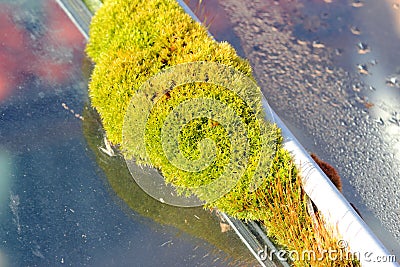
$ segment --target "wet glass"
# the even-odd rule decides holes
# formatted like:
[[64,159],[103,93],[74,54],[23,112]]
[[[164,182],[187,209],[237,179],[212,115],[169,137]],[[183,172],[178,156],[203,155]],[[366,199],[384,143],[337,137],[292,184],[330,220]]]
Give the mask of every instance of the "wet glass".
[[172,209],[149,197],[137,188],[134,196],[124,196],[137,203],[135,210],[130,209],[116,192],[120,192],[106,176],[126,181],[125,187],[135,187],[121,156],[108,156],[103,151],[103,133],[97,115],[88,105],[87,86],[92,66],[84,54],[85,39],[54,0],[32,1],[15,1],[0,1],[0,266],[200,266],[255,265],[255,260],[232,231],[224,233],[228,226],[221,222],[215,214],[201,209]]
[[353,1],[317,0],[305,1],[248,1],[232,0],[206,1],[186,0],[192,9],[209,27],[210,32],[219,40],[228,40],[249,61],[270,105],[310,153],[314,153],[337,168],[342,178],[344,195],[360,212],[363,218],[390,251],[400,257],[400,72],[400,2],[396,0],[375,1],[371,0]]

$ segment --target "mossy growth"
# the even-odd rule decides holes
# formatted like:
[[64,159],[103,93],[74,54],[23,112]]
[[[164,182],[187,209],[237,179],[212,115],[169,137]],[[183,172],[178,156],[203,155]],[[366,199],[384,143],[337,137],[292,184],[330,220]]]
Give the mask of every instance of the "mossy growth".
[[[268,234],[287,249],[304,248],[293,242],[299,232],[304,233],[298,238],[308,238],[307,242],[298,241],[302,244],[311,243],[315,239],[312,223],[309,219],[300,184],[300,179],[289,152],[282,147],[280,131],[276,126],[260,118],[264,116],[260,94],[250,91],[248,101],[243,102],[241,98],[222,87],[205,82],[200,82],[173,86],[170,91],[160,90],[147,95],[139,90],[151,77],[176,65],[191,62],[215,62],[229,67],[254,81],[249,63],[238,56],[233,48],[227,42],[218,43],[209,36],[206,29],[194,20],[173,0],[151,0],[147,1],[133,0],[106,0],[93,18],[90,30],[90,38],[86,51],[96,64],[89,85],[89,93],[92,104],[99,113],[108,139],[116,145],[118,144],[127,158],[135,157],[140,163],[152,165],[160,170],[167,181],[180,188],[187,188],[205,200],[210,199],[196,188],[212,183],[217,179],[234,153],[229,134],[221,121],[203,117],[194,117],[180,129],[178,136],[179,150],[186,159],[195,161],[203,156],[199,145],[204,138],[213,140],[216,151],[211,165],[195,174],[177,169],[165,153],[161,138],[164,122],[171,110],[190,99],[205,99],[218,100],[233,109],[243,124],[249,137],[246,164],[243,173],[229,192],[224,192],[221,197],[208,202],[206,207],[215,207],[231,216],[241,219],[262,221],[268,228]],[[144,115],[139,112],[126,115],[130,108],[131,99],[141,99],[144,95],[143,102],[137,101],[134,106],[146,111],[151,106],[150,116],[146,116],[144,138],[134,139],[136,133],[135,124],[129,123],[126,129],[126,119],[139,118]],[[285,224],[289,229],[283,229],[270,221],[277,217],[286,222],[290,219],[293,224]],[[296,208],[295,212],[282,208],[289,205]],[[258,165],[266,167],[261,173],[257,171]],[[257,187],[253,187],[253,178],[257,177]],[[276,205],[276,200],[289,202]],[[281,231],[287,231],[290,235],[290,239]],[[282,197],[282,192],[289,193],[287,197]]]
[[117,195],[131,209],[142,216],[151,219],[159,224],[172,226],[183,232],[200,239],[204,240],[216,248],[215,254],[220,253],[216,250],[223,251],[228,257],[227,262],[236,266],[254,266],[254,258],[233,231],[221,232],[220,222],[214,213],[200,207],[184,208],[164,204],[145,193],[134,181],[122,156],[118,155],[110,157],[102,152],[99,148],[104,146],[103,140],[104,132],[98,113],[88,105],[84,108],[83,134],[93,156],[107,179],[106,183],[110,186],[112,190],[111,195]]
[[[198,156],[197,141],[205,137],[215,140],[219,152],[213,163],[204,171],[197,173],[181,171],[174,167],[164,155],[159,133],[163,122],[171,107],[191,98],[210,98],[222,101],[233,109],[242,119],[248,131],[249,149],[248,167],[233,192],[250,193],[249,187],[258,165],[266,166],[263,174],[258,174],[259,177],[267,178],[272,156],[279,145],[279,129],[264,120],[257,120],[263,113],[259,91],[249,93],[249,101],[244,102],[227,90],[211,84],[190,84],[179,86],[163,97],[152,110],[152,115],[147,122],[146,131],[148,136],[146,146],[149,153],[150,160],[132,150],[140,140],[132,140],[133,146],[124,146],[122,139],[122,130],[125,116],[130,101],[140,87],[151,77],[168,67],[183,63],[200,61],[215,62],[231,67],[254,81],[249,63],[238,56],[233,48],[227,42],[218,43],[209,36],[206,29],[187,15],[177,3],[171,0],[135,1],[106,1],[93,18],[90,33],[90,39],[86,51],[96,64],[89,87],[92,104],[99,112],[109,140],[115,144],[121,144],[126,157],[134,156],[143,163],[152,165],[161,170],[167,181],[181,188],[194,187],[207,184],[218,178],[223,166],[232,156],[227,139],[223,137],[223,127],[217,126],[213,127],[211,119],[194,120],[181,131],[181,150],[192,157]],[[231,215],[244,219],[256,219],[256,214],[249,213],[241,203],[236,201],[231,203],[219,199],[208,204],[226,211],[232,210],[232,206],[236,203],[239,213]],[[264,143],[269,145],[269,151],[262,151]],[[256,129],[260,127],[264,129],[264,136]],[[132,128],[128,132],[135,132],[135,125],[129,124]],[[154,95],[150,94],[147,99],[153,101]],[[203,130],[190,131],[195,127]],[[247,204],[246,195],[241,195]],[[156,92],[163,96],[164,91]],[[210,200],[205,195],[204,200]]]
[[97,65],[93,73],[91,82],[89,86],[92,104],[98,111],[101,116],[109,140],[115,144],[120,144],[122,140],[122,127],[127,106],[135,93],[145,81],[166,67],[182,63],[198,61],[213,61],[231,66],[251,77],[251,69],[249,63],[237,56],[235,50],[227,43],[217,43],[209,37],[206,29],[191,19],[175,1],[154,0],[150,1],[118,1],[106,1],[93,18],[90,30],[90,38],[86,50],[88,54]]

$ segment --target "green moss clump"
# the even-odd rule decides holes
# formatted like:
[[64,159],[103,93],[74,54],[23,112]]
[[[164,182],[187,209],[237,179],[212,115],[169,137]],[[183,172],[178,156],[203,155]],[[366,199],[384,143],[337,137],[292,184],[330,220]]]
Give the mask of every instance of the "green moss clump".
[[98,111],[101,116],[109,140],[113,143],[118,144],[122,143],[122,128],[125,112],[131,98],[139,87],[149,78],[167,67],[182,63],[200,61],[210,61],[217,62],[231,66],[251,77],[251,69],[249,63],[237,56],[235,50],[227,43],[217,43],[209,37],[206,29],[189,17],[176,2],[171,0],[131,1],[118,0],[116,1],[106,1],[93,18],[90,30],[90,38],[86,50],[88,54],[96,64],[89,87],[92,104]]
[[[249,63],[238,56],[233,48],[227,42],[218,43],[209,36],[205,28],[188,16],[176,2],[171,0],[133,1],[115,0],[117,1],[106,1],[101,9],[97,12],[92,21],[89,43],[86,51],[96,64],[89,87],[92,104],[100,114],[107,136],[111,142],[122,145],[122,149],[127,157],[133,156],[144,164],[148,164],[160,169],[167,182],[171,183],[180,188],[192,188],[193,192],[209,202],[209,206],[215,206],[236,217],[247,219],[256,219],[258,215],[245,208],[245,204],[252,199],[254,194],[250,189],[252,180],[258,166],[264,166],[262,173],[257,173],[257,178],[267,180],[274,177],[268,175],[273,155],[280,140],[279,129],[259,117],[263,115],[259,90],[252,88],[247,93],[249,101],[245,102],[230,91],[212,84],[187,84],[174,88],[168,98],[161,99],[153,109],[146,126],[147,141],[146,147],[149,152],[150,159],[143,156],[140,152],[136,153],[134,149],[140,141],[131,137],[131,146],[122,143],[122,131],[125,115],[130,101],[140,87],[151,77],[168,67],[183,63],[203,61],[215,62],[229,66],[247,76],[250,80],[254,81]],[[180,136],[180,147],[183,152],[192,157],[199,156],[198,142],[206,137],[214,140],[217,150],[216,157],[207,169],[197,173],[180,170],[173,165],[165,155],[159,134],[165,119],[171,108],[189,99],[199,97],[214,99],[223,102],[234,110],[244,123],[248,136],[249,144],[248,159],[244,173],[228,197],[216,200],[211,195],[219,193],[220,186],[213,192],[193,188],[209,184],[217,179],[232,156],[228,139],[221,126],[213,127],[209,118],[196,125],[201,130],[191,131],[196,122],[192,122],[193,126],[186,125]],[[244,203],[235,200],[232,196],[239,193]],[[129,124],[132,128],[128,132],[135,132],[135,125]],[[268,149],[264,149],[264,144],[268,144]],[[155,96],[149,95],[152,101]],[[268,186],[265,182],[260,185]],[[263,133],[259,132],[261,126]]]
[[[289,249],[302,247],[303,243],[293,248],[293,239],[297,238],[297,233],[302,233],[300,239],[304,237],[311,243],[315,236],[311,231],[312,225],[306,210],[300,185],[300,179],[289,152],[282,148],[280,131],[275,125],[259,119],[264,116],[260,96],[254,87],[246,91],[246,102],[236,94],[218,85],[205,82],[195,82],[174,86],[170,91],[160,90],[148,94],[139,90],[152,77],[159,73],[179,64],[191,62],[216,62],[224,65],[254,81],[249,63],[238,56],[233,48],[226,42],[218,43],[209,36],[205,28],[195,21],[173,0],[105,0],[103,5],[94,16],[90,30],[90,38],[86,51],[96,64],[89,85],[89,93],[92,104],[99,113],[108,138],[112,143],[121,145],[121,149],[127,158],[135,157],[140,163],[152,165],[160,170],[167,181],[179,188],[197,194],[202,200],[210,200],[200,188],[217,181],[224,168],[236,152],[229,137],[231,133],[221,126],[222,122],[211,118],[195,116],[178,131],[179,150],[185,158],[194,161],[203,158],[200,142],[205,139],[212,139],[216,147],[213,160],[208,167],[195,173],[177,168],[166,155],[160,135],[171,110],[188,100],[201,98],[220,102],[234,110],[247,131],[249,149],[246,153],[246,162],[241,175],[229,192],[223,192],[222,197],[208,201],[206,207],[215,207],[231,216],[242,219],[260,221],[269,227],[269,234],[282,245]],[[144,124],[138,125],[125,120],[135,119],[140,120],[143,114],[134,109],[147,111],[150,105],[151,111]],[[282,233],[283,229],[276,224],[270,223],[275,218],[288,223],[289,237]],[[296,207],[295,214],[281,207],[277,200],[283,201],[282,206]],[[134,138],[142,133],[139,128],[145,126],[144,139]],[[187,109],[183,111],[189,115],[193,110]],[[131,99],[136,99],[135,105],[131,104]],[[253,183],[255,177],[257,181],[255,188]],[[257,167],[262,165],[261,172]]]
[[[135,144],[130,147],[122,143],[122,131],[125,115],[130,101],[140,86],[148,79],[167,67],[187,62],[204,61],[215,62],[230,66],[253,80],[250,64],[238,56],[233,48],[227,42],[218,43],[209,36],[205,28],[190,18],[174,0],[135,1],[111,0],[105,2],[93,18],[90,30],[90,38],[86,51],[96,64],[89,87],[92,104],[100,114],[108,139],[115,144],[122,144],[126,156],[134,156],[146,164],[150,164],[160,169],[168,182],[182,188],[197,187],[208,184],[217,178],[232,155],[227,134],[220,125],[214,127],[212,120],[205,118],[193,121],[183,128],[180,135],[180,147],[184,154],[193,158],[199,157],[198,142],[205,138],[214,140],[217,150],[216,157],[207,169],[195,174],[175,168],[164,154],[159,134],[165,119],[171,108],[189,99],[202,97],[222,101],[234,110],[242,120],[248,134],[249,146],[247,167],[234,189],[225,197],[211,202],[208,206],[216,206],[233,216],[246,219],[260,219],[257,214],[246,208],[249,202],[254,202],[254,193],[249,189],[258,164],[267,166],[263,173],[256,174],[266,181],[274,177],[268,174],[268,164],[280,141],[279,129],[264,120],[258,120],[263,114],[260,95],[254,92],[249,92],[249,102],[256,103],[252,107],[230,91],[211,84],[187,84],[174,88],[168,98],[161,99],[153,109],[148,121],[146,129],[148,143],[146,145],[150,155],[150,160],[137,153],[133,153]],[[269,151],[262,151],[263,143],[269,143]],[[263,181],[261,190],[269,184]],[[261,136],[260,127],[264,130],[265,134]],[[129,131],[134,132],[134,124]],[[239,195],[241,200],[237,201]]]

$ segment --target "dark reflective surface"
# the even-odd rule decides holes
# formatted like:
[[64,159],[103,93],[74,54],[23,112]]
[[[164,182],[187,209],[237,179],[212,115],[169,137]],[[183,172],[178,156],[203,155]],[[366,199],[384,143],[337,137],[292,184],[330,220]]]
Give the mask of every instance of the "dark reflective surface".
[[[88,102],[87,87],[90,65],[84,58],[84,39],[69,19],[54,1],[0,1],[0,266],[219,266],[249,264],[249,260],[237,261],[232,256],[201,239],[191,237],[180,229],[158,223],[145,217],[156,217],[160,215],[145,216],[129,209],[112,191],[102,171],[95,161],[98,156],[88,144],[83,135],[83,126],[86,114],[84,104]],[[219,221],[215,219],[213,228],[219,229]],[[231,233],[232,244],[240,244]],[[172,220],[187,220],[176,215]],[[147,210],[157,210],[154,203]],[[201,215],[198,219],[191,216],[190,220],[202,220]],[[108,161],[107,155],[99,160]],[[203,229],[211,228],[205,223]]]
[[365,220],[390,251],[400,257],[400,63],[400,2],[396,0],[374,1],[330,1],[326,0],[290,1],[245,1],[235,0],[203,1],[199,8],[198,1],[187,1],[190,6],[211,23],[210,31],[219,40],[228,40],[248,58],[269,103],[309,152],[314,152],[337,168],[342,177],[345,197],[360,210]]

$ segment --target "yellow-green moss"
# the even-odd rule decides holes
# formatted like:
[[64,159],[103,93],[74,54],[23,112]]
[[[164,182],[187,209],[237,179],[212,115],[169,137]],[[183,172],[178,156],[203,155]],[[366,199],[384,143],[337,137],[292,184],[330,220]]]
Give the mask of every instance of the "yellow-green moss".
[[[218,43],[209,36],[205,28],[188,16],[174,0],[131,1],[112,0],[106,2],[92,20],[89,43],[86,50],[96,64],[89,87],[92,104],[99,112],[109,140],[117,145],[122,143],[122,128],[128,104],[138,88],[148,79],[167,67],[187,62],[202,61],[217,62],[234,68],[254,80],[249,63],[238,56],[233,48],[227,43]],[[226,138],[221,137],[222,127],[211,127],[207,137],[219,141],[215,143],[221,152],[213,164],[204,171],[197,173],[182,171],[173,166],[164,155],[158,134],[170,109],[162,106],[172,107],[192,97],[206,97],[223,100],[225,104],[230,105],[243,120],[248,134],[250,156],[243,176],[232,191],[231,196],[240,192],[243,202],[234,200],[228,195],[209,204],[217,207],[236,217],[247,219],[256,219],[258,214],[253,214],[243,206],[255,196],[250,190],[250,184],[257,166],[263,162],[266,167],[259,176],[268,181],[268,163],[280,142],[278,129],[264,120],[257,121],[262,111],[260,94],[249,92],[251,102],[260,102],[255,108],[251,108],[230,91],[211,84],[199,83],[180,86],[172,91],[170,99],[158,102],[148,121],[146,130],[151,138],[146,139],[151,161],[143,162],[160,169],[166,181],[180,187],[201,186],[218,178],[221,171],[232,155],[229,151],[229,145]],[[205,137],[206,131],[200,131],[195,134],[181,135],[181,144],[188,144],[183,150],[188,155],[197,155],[197,142]],[[134,152],[135,143],[128,148],[123,144],[122,148],[126,155],[142,159],[141,155]],[[262,149],[264,143],[268,143],[270,147],[268,153]],[[201,122],[207,126],[202,129],[210,128],[210,119]],[[260,127],[268,132],[261,136]],[[135,131],[135,125],[129,125],[131,131]],[[135,139],[132,143],[140,141]]]
[[227,43],[217,43],[208,36],[206,29],[189,17],[175,1],[168,0],[136,1],[106,1],[102,8],[93,17],[90,29],[90,38],[86,50],[88,54],[97,65],[94,71],[90,85],[90,94],[93,106],[96,107],[102,118],[107,135],[111,142],[118,144],[122,142],[122,131],[123,117],[130,99],[134,93],[146,80],[166,67],[182,63],[198,61],[208,61],[219,62],[233,67],[250,76],[252,71],[248,62],[238,57],[234,49]]
[[[205,28],[191,19],[174,0],[106,0],[93,18],[90,30],[90,38],[86,51],[96,64],[89,86],[89,92],[92,104],[99,113],[108,138],[113,144],[121,144],[124,119],[130,101],[145,81],[166,68],[182,63],[201,61],[217,62],[229,66],[242,73],[254,81],[249,63],[238,56],[233,48],[227,43],[218,43],[209,36]],[[303,218],[309,218],[304,203],[299,183],[300,179],[289,152],[282,148],[280,131],[263,121],[265,127],[270,130],[270,135],[265,137],[255,134],[250,142],[252,156],[249,161],[249,167],[233,189],[218,200],[208,203],[208,207],[215,207],[236,218],[262,221],[270,228],[268,234],[288,249],[299,248],[280,231],[285,230],[270,222],[275,216],[295,218],[293,226],[288,231],[295,233],[304,228],[302,238],[306,237],[309,244],[315,238],[311,221]],[[196,143],[204,137],[212,137],[219,148],[218,161],[207,171],[194,179],[185,173],[177,172],[162,154],[157,137],[161,127],[159,123],[167,111],[161,108],[150,117],[148,131],[154,131],[147,146],[155,148],[150,156],[152,162],[144,161],[160,169],[167,181],[178,186],[189,186],[208,183],[217,177],[223,164],[229,156],[230,143],[226,141],[224,130],[209,119],[191,121],[181,132],[181,149],[186,156],[196,158],[198,154]],[[196,92],[200,94],[210,93],[216,100],[221,98],[237,109],[248,126],[252,127],[252,116],[245,104],[230,96],[223,96],[226,92],[217,86],[208,84],[188,84],[174,89],[169,95],[160,101],[157,105],[170,105],[174,102],[179,103]],[[267,141],[276,152],[271,168],[264,171],[262,181],[254,191],[250,190],[250,184],[258,158],[263,159],[272,155],[260,153],[260,140]],[[296,208],[296,216],[276,204],[276,199],[287,201]],[[123,148],[125,155],[141,157],[128,146]],[[259,105],[253,112],[257,117],[262,110]],[[282,192],[291,193],[287,198],[282,198]],[[254,97],[256,103],[260,98]],[[275,188],[278,183],[281,188]]]

